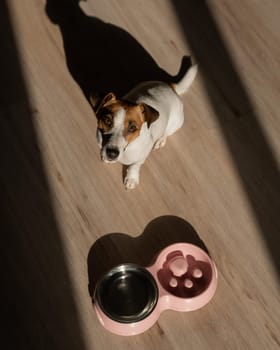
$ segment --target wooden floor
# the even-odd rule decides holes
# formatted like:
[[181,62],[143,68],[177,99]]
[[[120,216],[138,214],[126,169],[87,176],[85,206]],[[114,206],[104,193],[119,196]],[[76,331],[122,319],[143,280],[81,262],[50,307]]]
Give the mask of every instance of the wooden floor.
[[[0,117],[1,263],[2,315],[6,321],[7,349],[66,350],[119,349],[162,349],[166,350],[199,349],[280,349],[280,300],[279,295],[280,259],[280,179],[279,175],[280,141],[279,99],[280,95],[280,2],[276,0],[212,0],[208,1],[160,0],[88,0],[79,4],[74,0],[7,0],[1,2],[1,79]],[[100,325],[93,310],[90,296],[97,280],[106,269],[121,262],[135,262],[146,266],[165,245],[180,241],[205,245],[217,265],[219,276],[217,294],[205,308],[189,313],[165,311],[154,326],[144,334],[132,337],[122,337],[111,334]],[[200,65],[200,71],[188,94],[183,97],[186,121],[182,129],[169,139],[164,149],[152,153],[142,170],[140,186],[133,191],[124,191],[121,165],[106,165],[101,162],[95,138],[96,121],[87,99],[89,92],[114,90],[119,96],[143,79],[162,79],[175,81],[184,55],[193,57]]]

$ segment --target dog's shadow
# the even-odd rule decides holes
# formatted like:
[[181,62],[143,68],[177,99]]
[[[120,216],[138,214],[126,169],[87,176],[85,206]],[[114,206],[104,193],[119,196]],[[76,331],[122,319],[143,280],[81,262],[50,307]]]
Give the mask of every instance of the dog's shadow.
[[180,72],[175,76],[170,75],[158,66],[152,57],[137,40],[126,31],[114,25],[105,22],[95,17],[87,16],[82,10],[79,5],[80,0],[47,0],[46,7],[46,12],[50,20],[58,25],[62,35],[67,64],[69,71],[84,93],[88,100],[91,94],[104,93],[114,91],[118,97],[121,97],[139,82],[147,80],[159,80],[169,82],[177,82],[182,77],[186,70],[191,64],[190,58],[185,56],[182,61]]
[[133,263],[145,267],[149,266],[160,252],[164,248],[172,244],[182,242],[194,244],[202,249],[207,253],[209,253],[206,246],[190,223],[176,216],[162,216],[155,219],[148,224],[142,234],[135,238],[123,233],[112,233],[104,235],[94,243],[89,252],[88,257],[88,276],[89,282],[88,287],[90,296],[92,297],[98,280],[110,269],[120,264],[127,263]]

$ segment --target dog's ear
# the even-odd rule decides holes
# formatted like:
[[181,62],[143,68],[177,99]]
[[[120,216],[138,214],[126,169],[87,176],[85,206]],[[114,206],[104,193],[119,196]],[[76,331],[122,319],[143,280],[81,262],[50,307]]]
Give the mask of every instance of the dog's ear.
[[89,99],[89,101],[94,111],[96,112],[97,108],[98,108],[104,96],[103,94],[103,97],[101,93],[96,93],[94,94],[90,94]]
[[90,95],[89,99],[95,113],[97,113],[98,112],[100,108],[104,107],[116,101],[116,97],[114,93],[111,92],[105,95],[106,96],[99,94],[94,94]]
[[143,116],[144,114],[144,119],[147,123],[147,124],[149,128],[151,124],[158,119],[159,115],[159,112],[152,107],[144,103],[141,103],[140,106]]

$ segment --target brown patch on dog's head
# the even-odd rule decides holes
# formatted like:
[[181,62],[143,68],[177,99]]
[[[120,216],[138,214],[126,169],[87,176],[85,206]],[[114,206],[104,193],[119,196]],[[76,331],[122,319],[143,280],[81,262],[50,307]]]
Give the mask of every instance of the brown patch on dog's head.
[[144,103],[138,104],[129,103],[125,102],[123,106],[126,111],[126,115],[124,124],[124,136],[128,144],[129,143],[136,139],[139,135],[143,124],[147,121],[148,128],[151,124],[151,123],[158,119],[159,113],[153,108]]
[[114,122],[114,114],[120,107],[119,101],[116,98],[115,94],[111,92],[106,95],[100,102],[96,101],[93,96],[90,97],[90,101],[95,111],[98,122],[97,127],[98,125],[98,129],[102,132],[108,132],[113,128]]
[[126,113],[124,124],[124,130],[123,135],[128,143],[132,142],[134,140],[139,136],[140,132],[142,126],[145,121],[145,119],[140,106],[141,105],[129,104],[126,103],[124,106]]

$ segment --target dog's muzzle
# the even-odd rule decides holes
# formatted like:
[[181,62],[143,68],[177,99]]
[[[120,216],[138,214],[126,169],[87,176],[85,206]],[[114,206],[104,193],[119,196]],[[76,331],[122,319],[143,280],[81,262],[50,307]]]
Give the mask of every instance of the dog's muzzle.
[[117,147],[108,147],[106,150],[106,154],[109,160],[116,160],[118,157],[120,152],[119,151]]
[[117,147],[109,146],[111,147],[107,147],[105,151],[105,156],[107,158],[103,160],[107,161],[106,160],[110,162],[116,161],[120,153],[119,149]]

